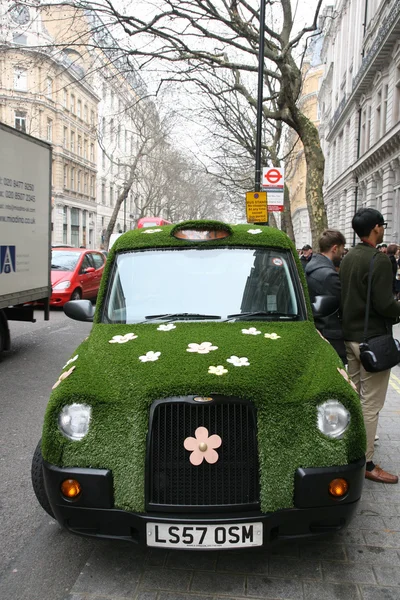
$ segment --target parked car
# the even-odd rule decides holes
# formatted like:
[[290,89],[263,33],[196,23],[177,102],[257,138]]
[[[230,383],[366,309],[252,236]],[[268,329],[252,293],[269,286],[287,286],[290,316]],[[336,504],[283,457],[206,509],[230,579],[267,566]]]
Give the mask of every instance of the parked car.
[[[43,434],[32,460],[32,480],[35,493],[43,508],[69,530],[78,534],[125,540],[162,548],[230,549],[269,545],[276,540],[325,534],[344,528],[357,508],[364,482],[366,437],[360,401],[334,348],[316,331],[304,275],[295,247],[286,234],[271,227],[244,225],[231,226],[216,221],[189,221],[172,226],[128,231],[116,241],[108,257],[96,308],[86,299],[65,304],[64,312],[73,319],[94,322],[90,334],[66,363],[54,385],[44,420]],[[332,306],[321,301],[319,310],[328,314]]]
[[81,299],[92,299],[96,298],[98,292],[106,258],[101,251],[94,251],[85,249],[65,247],[63,248],[53,248],[51,260],[51,274],[52,292],[50,300],[50,306],[63,306],[67,301]]

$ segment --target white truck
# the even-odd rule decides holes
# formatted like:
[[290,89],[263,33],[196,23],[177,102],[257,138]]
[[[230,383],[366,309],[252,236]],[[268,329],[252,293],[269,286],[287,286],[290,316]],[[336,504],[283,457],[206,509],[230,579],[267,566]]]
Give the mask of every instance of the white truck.
[[36,301],[43,305],[44,320],[49,319],[49,301],[51,293],[50,268],[51,254],[51,174],[52,156],[51,145],[8,126],[0,122],[0,354],[10,348],[10,336],[8,320],[30,321],[34,322],[34,308]]

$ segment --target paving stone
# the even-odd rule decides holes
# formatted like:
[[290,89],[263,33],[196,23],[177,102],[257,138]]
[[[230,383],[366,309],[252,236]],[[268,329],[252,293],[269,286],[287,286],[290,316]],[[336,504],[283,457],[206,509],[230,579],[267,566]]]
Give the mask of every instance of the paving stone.
[[370,501],[368,502],[360,502],[359,506],[357,510],[357,514],[361,514],[375,516],[389,516],[387,517],[398,516],[400,513],[400,505],[397,503],[392,503],[383,501],[379,502],[375,501]]
[[371,545],[384,547],[399,548],[400,550],[400,532],[393,531],[389,529],[382,531],[363,531],[366,544]]
[[375,583],[375,577],[371,566],[358,563],[323,562],[322,563],[322,570],[325,581],[336,582],[369,583]]
[[182,550],[184,551],[178,551],[170,552],[166,562],[166,566],[172,568],[207,570],[215,571],[218,556],[217,552],[188,551]]
[[299,556],[299,549],[300,545],[298,543],[278,542],[271,547],[268,553],[269,555],[274,556],[286,556],[295,558]]
[[188,591],[192,573],[188,571],[153,567],[145,570],[141,579],[139,587],[140,590],[174,590],[179,592]]
[[299,559],[291,559],[276,557],[271,557],[269,565],[269,575],[273,577],[307,579],[322,580],[322,574],[320,560],[310,559],[305,560]]
[[307,582],[309,581],[303,583],[304,593],[304,600],[359,600],[360,596],[356,584],[338,584],[314,582]]
[[206,596],[202,595],[200,596],[196,594],[194,595],[189,593],[183,594],[178,594],[174,592],[159,592],[158,599],[156,600],[213,600],[213,596]]
[[190,589],[193,592],[213,593],[218,594],[227,594],[239,596],[245,594],[245,575],[228,574],[204,572],[195,572],[193,578]]
[[384,518],[385,526],[390,529],[396,531],[400,531],[400,517],[398,516],[396,517],[386,517]]
[[369,529],[373,528],[374,529],[382,529],[385,527],[385,523],[382,517],[372,516],[356,516],[349,522],[348,529],[356,530]]
[[308,543],[303,543],[300,547],[300,557],[304,559],[315,559],[334,560],[345,561],[347,558],[343,545],[344,544],[330,544],[326,542],[310,542]]
[[400,560],[397,552],[395,549],[383,548],[379,546],[370,546],[366,545],[362,546],[355,546],[347,545],[345,548],[350,562],[370,564],[372,565],[377,564],[383,564],[400,565]]
[[138,593],[134,598],[134,600],[156,600],[157,598],[157,592],[138,592]]
[[294,579],[275,579],[268,577],[248,576],[247,581],[247,597],[264,598],[278,600],[282,599],[287,600],[301,600],[304,598],[303,594],[301,581]]
[[398,567],[389,566],[381,565],[377,565],[379,566],[374,566],[374,570],[378,584],[389,586],[400,586],[400,571]]
[[226,571],[247,574],[257,573],[262,574],[268,574],[268,564],[269,558],[267,552],[255,552],[238,552],[230,553],[226,552],[221,554],[218,559],[217,568],[217,572]]
[[169,554],[168,551],[156,548],[152,548],[147,551],[145,559],[146,566],[164,566],[165,563]]
[[335,534],[335,536],[332,541],[332,543],[335,542],[343,544],[343,543],[350,544],[363,544],[365,543],[363,535],[363,530],[359,528],[359,530],[347,528]]
[[387,587],[367,586],[361,586],[361,591],[363,600],[400,600],[400,589],[396,588]]

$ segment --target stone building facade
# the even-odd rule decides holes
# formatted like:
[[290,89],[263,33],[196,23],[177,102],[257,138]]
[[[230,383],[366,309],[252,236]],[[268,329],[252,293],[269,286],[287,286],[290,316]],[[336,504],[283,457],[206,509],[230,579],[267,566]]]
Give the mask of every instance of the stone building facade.
[[320,137],[326,160],[325,171],[324,196],[329,226],[340,229],[345,235],[349,246],[358,242],[351,227],[352,216],[359,207],[374,207],[381,211],[388,224],[385,240],[400,243],[400,0],[338,0],[335,6],[327,7],[324,13],[324,42],[322,50],[322,58],[325,65],[325,72],[319,95],[319,108],[321,116]]

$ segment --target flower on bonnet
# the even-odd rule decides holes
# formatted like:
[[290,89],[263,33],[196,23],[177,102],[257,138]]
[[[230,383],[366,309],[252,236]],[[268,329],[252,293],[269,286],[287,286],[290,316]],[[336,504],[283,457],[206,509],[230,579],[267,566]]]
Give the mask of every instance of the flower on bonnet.
[[357,388],[353,381],[352,381],[348,375],[348,374],[345,369],[337,367],[338,372],[343,376],[345,380],[349,383],[356,392],[359,393]]
[[265,335],[264,333],[264,337],[269,339],[276,340],[280,338],[282,336],[277,335],[276,333],[272,333],[270,334],[266,333]]
[[223,367],[225,366],[219,365],[217,366],[210,366],[208,370],[209,375],[210,374],[214,374],[218,376],[222,376],[224,374],[228,372],[228,370]]
[[176,328],[177,327],[173,324],[161,324],[157,329],[157,330],[162,331],[169,331]]
[[260,229],[251,229],[247,230],[247,233],[253,234],[257,234],[262,233],[262,230]]
[[119,335],[113,336],[113,337],[110,341],[109,339],[109,343],[117,343],[121,344],[136,339],[138,336],[133,333],[128,333],[124,335]]
[[248,329],[243,329],[241,330],[243,334],[252,335],[256,335],[261,334],[261,331],[257,330],[255,327],[251,327]]
[[77,360],[79,355],[75,355],[74,357],[68,360],[66,364],[62,367],[63,369],[69,365],[71,363]]
[[195,437],[187,437],[184,441],[184,448],[191,452],[189,459],[192,464],[196,466],[200,465],[203,461],[205,459],[207,463],[213,464],[217,462],[219,457],[215,449],[221,446],[222,442],[221,437],[216,434],[209,436],[208,431],[205,427],[198,427],[195,431]]
[[204,342],[200,344],[194,343],[189,343],[188,345],[187,352],[203,354],[206,354],[219,348],[217,346],[213,346],[211,342]]
[[150,229],[146,228],[142,233],[151,234],[156,232],[160,232],[163,230],[159,229]]
[[226,361],[232,364],[236,367],[247,366],[251,365],[250,364],[247,357],[240,357],[233,355]]
[[139,360],[142,362],[152,362],[158,360],[158,359],[161,354],[161,352],[148,351],[146,354],[146,355],[139,356]]
[[66,379],[72,372],[76,367],[74,364],[69,370],[62,373],[59,377],[57,381],[52,387],[52,389],[55,389],[60,384],[62,380]]

